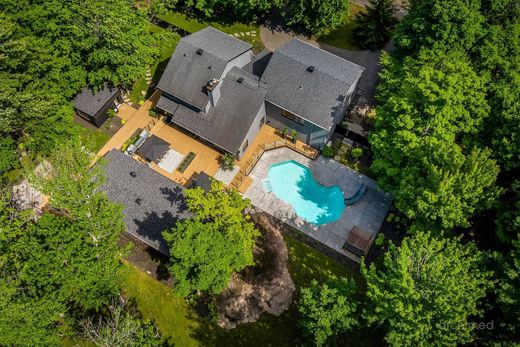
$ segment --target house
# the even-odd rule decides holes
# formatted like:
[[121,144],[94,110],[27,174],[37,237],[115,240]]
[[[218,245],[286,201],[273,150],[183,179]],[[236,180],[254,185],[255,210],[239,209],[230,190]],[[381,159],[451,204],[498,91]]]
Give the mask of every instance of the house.
[[364,68],[356,64],[297,39],[293,39],[275,51],[264,71],[261,78],[268,88],[265,104],[268,124],[279,129],[287,127],[297,131],[299,140],[316,148],[321,148],[327,143],[337,124],[341,122],[356,90]]
[[90,86],[83,88],[75,97],[73,101],[75,111],[80,116],[90,122],[99,127],[105,122],[108,117],[107,112],[110,109],[117,110],[122,102],[122,98],[118,89],[105,83],[100,90],[96,91]]
[[191,216],[184,199],[184,188],[173,181],[120,151],[114,149],[107,153],[105,170],[107,177],[103,187],[111,201],[122,204],[124,208],[123,213],[127,232],[165,255],[169,255],[169,251],[165,241],[162,236],[162,232],[175,226],[176,222]]
[[355,91],[364,68],[297,39],[291,41],[273,53],[265,51],[253,56],[251,45],[210,27],[208,27],[181,39],[157,86],[161,96],[156,106],[159,111],[168,117],[171,125],[180,128],[223,152],[227,152],[240,159],[255,138],[263,124],[267,123],[280,130],[287,128],[296,130],[300,140],[317,148],[324,146],[343,117]]
[[264,101],[267,90],[257,77],[241,68],[251,61],[252,46],[247,43],[231,37],[211,27],[206,28],[186,37],[180,41],[161,78],[157,87],[162,92],[156,107],[170,118],[171,123],[224,152],[231,153],[239,159],[254,139],[265,119]]

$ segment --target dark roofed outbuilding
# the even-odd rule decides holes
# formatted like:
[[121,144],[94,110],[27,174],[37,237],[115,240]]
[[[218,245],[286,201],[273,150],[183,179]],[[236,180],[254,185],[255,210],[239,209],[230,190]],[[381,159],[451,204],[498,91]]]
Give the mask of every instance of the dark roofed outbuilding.
[[184,195],[184,188],[173,181],[117,150],[112,150],[106,154],[107,163],[105,167],[107,179],[103,187],[111,201],[124,205],[123,213],[127,231],[131,234],[165,255],[169,255],[169,251],[165,241],[162,236],[162,231],[174,227],[177,221],[192,217],[186,205]]
[[122,100],[119,89],[105,83],[100,90],[95,90],[92,86],[84,87],[75,97],[73,101],[74,107],[78,115],[86,119],[98,127],[99,127],[105,122],[108,117],[106,112],[110,109],[117,109],[122,102]]
[[150,136],[137,151],[137,154],[146,159],[158,163],[167,151],[169,150],[170,144],[164,140],[154,135]]

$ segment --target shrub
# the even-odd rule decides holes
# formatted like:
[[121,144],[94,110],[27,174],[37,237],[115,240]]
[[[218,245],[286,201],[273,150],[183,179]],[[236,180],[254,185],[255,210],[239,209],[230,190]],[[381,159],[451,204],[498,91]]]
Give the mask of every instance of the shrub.
[[293,129],[291,132],[292,141],[295,142],[296,142],[298,133],[297,131]]
[[149,111],[149,115],[154,118],[158,118],[157,117],[158,114],[156,109],[150,109]]
[[183,160],[177,169],[179,172],[183,173],[187,168],[191,162],[192,162],[196,155],[192,152],[189,152],[188,154]]
[[116,114],[115,110],[113,109],[108,109],[106,113],[107,117],[110,118],[114,117]]
[[378,234],[375,240],[375,245],[379,247],[383,245],[385,241],[385,235],[382,233],[378,233]]
[[321,151],[323,156],[330,158],[334,157],[336,153],[336,152],[332,147],[328,146],[324,146]]
[[289,128],[288,130],[288,127],[285,127],[281,132],[283,137],[285,138],[287,136]]
[[356,159],[360,158],[363,154],[363,150],[360,148],[356,148],[358,147],[351,149],[351,154],[352,158]]
[[227,171],[233,170],[234,166],[234,158],[231,154],[227,153],[226,153],[220,157],[220,162],[221,168]]

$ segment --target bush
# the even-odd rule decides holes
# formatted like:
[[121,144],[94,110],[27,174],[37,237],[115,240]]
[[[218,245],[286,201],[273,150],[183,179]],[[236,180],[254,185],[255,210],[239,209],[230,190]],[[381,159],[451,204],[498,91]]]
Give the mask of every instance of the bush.
[[379,247],[383,245],[385,241],[385,237],[383,233],[378,233],[378,234],[375,240],[375,245]]
[[331,158],[335,156],[336,152],[332,147],[328,146],[324,146],[321,151],[323,156],[328,157],[326,158]]
[[189,152],[188,154],[183,160],[177,169],[179,172],[183,173],[187,168],[191,162],[192,162],[196,155],[192,152]]
[[221,168],[227,171],[229,171],[233,170],[234,166],[234,158],[231,154],[227,153],[226,153],[220,157],[220,164]]
[[107,117],[110,118],[114,117],[116,114],[115,110],[113,109],[108,109],[106,113]]
[[351,154],[352,158],[356,159],[360,158],[363,154],[363,150],[360,148],[354,148],[351,150]]
[[158,114],[156,109],[150,109],[149,111],[149,115],[154,118],[158,118],[157,117]]

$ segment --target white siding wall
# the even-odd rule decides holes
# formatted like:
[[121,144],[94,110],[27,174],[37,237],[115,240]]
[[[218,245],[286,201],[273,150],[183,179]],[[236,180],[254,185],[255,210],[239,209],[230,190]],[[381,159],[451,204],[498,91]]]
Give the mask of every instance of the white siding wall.
[[251,146],[258,133],[260,129],[261,123],[262,125],[265,121],[266,114],[265,101],[261,106],[251,126],[248,131],[244,140],[240,148],[240,152],[238,154],[238,158],[239,160],[247,148],[243,151],[243,147],[247,140],[248,144],[248,149],[250,145]]

